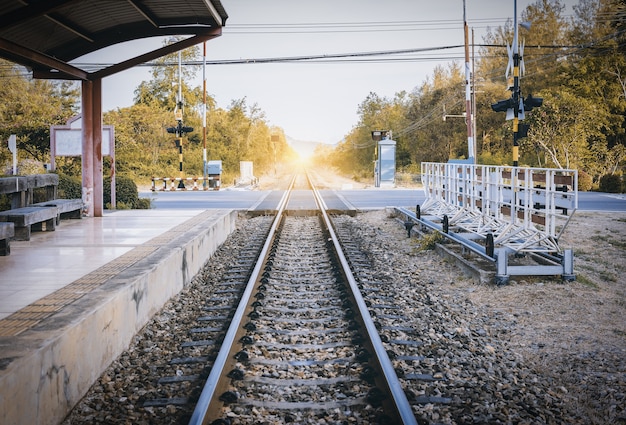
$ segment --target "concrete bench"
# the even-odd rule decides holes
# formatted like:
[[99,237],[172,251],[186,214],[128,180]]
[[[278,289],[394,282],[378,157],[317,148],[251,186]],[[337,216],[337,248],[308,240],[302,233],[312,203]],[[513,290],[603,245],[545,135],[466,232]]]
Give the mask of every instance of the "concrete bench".
[[56,207],[58,210],[58,214],[56,224],[59,224],[61,218],[82,219],[82,210],[84,206],[82,199],[56,199],[54,200],[32,204],[33,207]]
[[10,240],[14,235],[14,223],[10,222],[8,223],[0,222],[0,256],[5,256],[10,254]]
[[43,230],[45,225],[45,231],[54,231],[58,212],[57,207],[35,207],[32,206],[4,211],[0,212],[0,222],[12,222],[14,225],[14,239],[26,241],[30,240],[31,230]]

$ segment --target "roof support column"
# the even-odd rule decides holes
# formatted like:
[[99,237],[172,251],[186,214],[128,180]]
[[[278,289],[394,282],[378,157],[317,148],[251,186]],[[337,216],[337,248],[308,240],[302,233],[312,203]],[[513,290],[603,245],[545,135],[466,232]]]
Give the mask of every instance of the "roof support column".
[[93,185],[94,189],[93,194],[94,198],[94,217],[102,217],[103,213],[103,168],[102,145],[103,122],[102,115],[102,79],[99,78],[92,81],[92,110],[93,116],[92,120],[93,136]]
[[86,80],[82,82],[82,183],[82,195],[86,208],[87,215],[93,217],[101,217],[103,209],[103,189],[102,166],[102,113],[101,78],[93,81]]
[[88,80],[83,80],[81,93],[82,123],[81,127],[82,131],[82,153],[81,157],[82,167],[82,197],[86,210],[86,215],[90,217],[94,217],[93,190],[93,125],[92,121],[93,113],[93,103],[92,82]]

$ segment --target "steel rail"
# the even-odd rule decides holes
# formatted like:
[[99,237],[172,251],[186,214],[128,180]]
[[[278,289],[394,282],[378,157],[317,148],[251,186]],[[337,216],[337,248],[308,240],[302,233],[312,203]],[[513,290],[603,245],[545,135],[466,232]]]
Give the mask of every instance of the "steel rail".
[[[232,347],[242,331],[242,322],[250,303],[253,292],[265,262],[260,260],[265,259],[275,236],[276,231],[284,215],[296,179],[295,175],[287,190],[281,199],[276,216],[268,233],[267,239],[259,255],[259,259],[250,277],[233,318],[191,418],[189,424],[194,425],[207,424],[210,419],[207,414],[218,407],[217,395],[224,389],[225,382],[219,382],[228,363],[233,361],[229,356]],[[416,419],[380,337],[356,282],[327,212],[327,207],[318,191],[312,184],[307,172],[306,177],[312,191],[323,221],[328,231],[336,253],[354,300],[374,353],[374,357],[382,376],[381,380],[392,400],[389,402],[395,410],[397,420],[406,425],[417,425]]]
[[321,196],[316,188],[311,184],[315,199],[320,208],[321,214],[328,231],[354,300],[358,308],[363,323],[375,354],[375,358],[382,372],[384,384],[392,398],[392,402],[398,414],[402,424],[409,425],[417,425],[417,421],[385,348],[356,282],[337,236],[335,232],[331,221],[327,213],[327,208]]
[[[240,302],[227,331],[219,351],[189,422],[190,425],[199,425],[204,424],[207,419],[207,413],[211,407],[211,402],[217,400],[216,393],[222,388],[218,385],[221,376],[229,360],[229,355],[231,348],[235,342],[239,333],[242,328],[242,322],[250,301],[255,285],[259,278],[264,261],[257,261],[255,266],[244,291]],[[279,202],[277,213],[270,229],[265,243],[259,255],[258,259],[264,259],[267,255],[278,226],[283,217],[283,213],[289,201],[296,178],[295,174],[287,190]]]

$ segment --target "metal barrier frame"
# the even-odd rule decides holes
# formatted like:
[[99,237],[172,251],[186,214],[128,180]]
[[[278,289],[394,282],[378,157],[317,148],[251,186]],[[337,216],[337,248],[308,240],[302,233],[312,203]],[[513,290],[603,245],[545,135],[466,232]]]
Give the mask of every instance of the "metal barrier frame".
[[[422,167],[422,179],[426,200],[416,211],[415,218],[421,224],[445,234],[474,251],[497,262],[498,279],[506,281],[510,275],[544,275],[561,274],[566,279],[573,280],[573,250],[562,250],[558,244],[558,240],[578,206],[578,170],[482,165],[459,163],[437,163],[423,162]],[[508,266],[508,255],[531,253],[541,256],[552,265],[542,266]]]
[[[204,181],[208,182],[212,180],[220,180],[213,177],[191,177],[183,178],[153,177],[152,179],[151,192],[160,191],[192,190],[196,191],[199,190],[217,190],[220,188],[209,188],[205,186]],[[156,186],[159,181],[163,181],[163,186],[158,190]],[[183,187],[181,189],[181,181]],[[168,189],[168,183],[170,187]]]

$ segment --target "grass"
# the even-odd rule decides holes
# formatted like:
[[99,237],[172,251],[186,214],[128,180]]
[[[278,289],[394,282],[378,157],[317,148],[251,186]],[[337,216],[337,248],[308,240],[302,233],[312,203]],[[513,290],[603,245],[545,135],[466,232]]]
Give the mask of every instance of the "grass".
[[585,275],[583,274],[578,273],[576,276],[576,281],[583,285],[594,289],[598,289],[599,287],[596,283]]
[[442,241],[444,237],[438,232],[431,232],[433,233],[426,234],[417,240],[418,246],[418,252],[432,250],[436,247],[436,245]]

